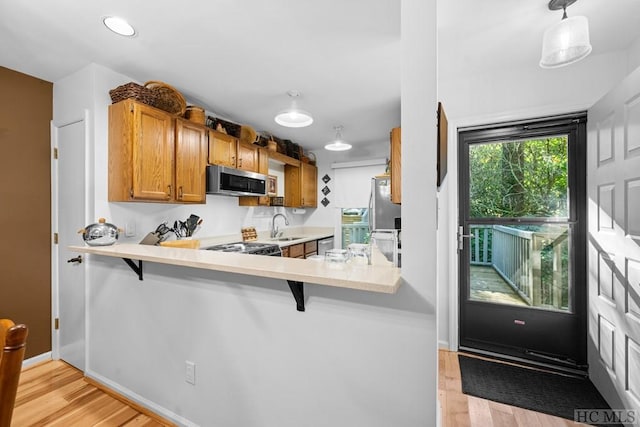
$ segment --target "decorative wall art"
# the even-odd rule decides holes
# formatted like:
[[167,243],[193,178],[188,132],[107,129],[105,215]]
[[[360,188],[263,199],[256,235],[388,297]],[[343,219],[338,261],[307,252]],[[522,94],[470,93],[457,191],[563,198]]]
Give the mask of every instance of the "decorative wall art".
[[448,122],[442,103],[438,102],[438,122],[437,147],[437,186],[440,187],[447,173],[447,156],[448,134]]
[[268,175],[267,186],[267,195],[272,197],[277,196],[277,176],[272,175]]
[[[326,197],[330,192],[331,194],[331,190],[328,185],[325,185],[321,190],[322,194],[325,196],[320,202],[325,208],[330,204],[330,200]],[[327,174],[326,174],[322,177],[322,181],[326,184],[327,184],[331,181],[331,177]]]

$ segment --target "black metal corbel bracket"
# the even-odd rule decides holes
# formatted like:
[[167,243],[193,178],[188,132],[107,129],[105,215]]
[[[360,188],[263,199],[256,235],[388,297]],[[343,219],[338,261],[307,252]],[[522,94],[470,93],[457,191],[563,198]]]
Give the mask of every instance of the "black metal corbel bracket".
[[131,259],[127,258],[122,258],[133,271],[137,274],[140,281],[144,280],[143,279],[143,272],[142,261],[138,259],[138,265],[135,264]]
[[295,299],[297,307],[297,311],[305,312],[304,295],[304,286],[303,282],[295,281],[291,280],[287,280],[292,293]]

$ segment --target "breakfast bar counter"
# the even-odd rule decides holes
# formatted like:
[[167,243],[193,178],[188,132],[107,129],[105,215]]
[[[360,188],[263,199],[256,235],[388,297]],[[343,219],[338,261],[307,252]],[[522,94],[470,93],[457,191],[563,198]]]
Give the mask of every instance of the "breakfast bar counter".
[[133,260],[139,262],[139,276],[142,281],[142,261],[211,270],[224,272],[286,280],[290,282],[316,284],[374,292],[392,294],[396,293],[400,285],[400,269],[389,265],[364,265],[347,263],[339,264],[328,263],[322,260],[301,259],[247,254],[232,253],[195,249],[167,247],[124,243],[110,246],[69,246],[71,251],[111,257],[123,258],[134,269]]

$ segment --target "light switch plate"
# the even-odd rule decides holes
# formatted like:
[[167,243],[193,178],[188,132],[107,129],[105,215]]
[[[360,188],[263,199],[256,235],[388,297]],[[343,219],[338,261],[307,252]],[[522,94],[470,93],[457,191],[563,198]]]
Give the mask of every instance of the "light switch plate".
[[195,385],[195,363],[190,361],[186,361],[185,364],[186,369],[185,374],[185,380],[187,383]]
[[135,237],[136,233],[136,225],[135,221],[128,221],[125,226],[125,236],[128,237]]

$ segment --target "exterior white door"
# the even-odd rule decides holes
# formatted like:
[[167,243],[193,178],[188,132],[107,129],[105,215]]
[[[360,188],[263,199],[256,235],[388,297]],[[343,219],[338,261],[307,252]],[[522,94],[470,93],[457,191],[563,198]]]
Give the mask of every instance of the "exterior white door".
[[[59,329],[53,333],[57,340],[59,358],[84,371],[85,367],[85,265],[84,260],[68,250],[68,245],[79,245],[82,241],[78,232],[86,223],[86,185],[85,181],[86,127],[87,120],[82,120],[54,128],[54,147],[57,148],[58,158],[54,163],[53,174],[53,230],[58,233],[58,244],[54,246],[54,275],[54,298],[57,298]],[[57,296],[55,291],[57,286]]]
[[613,409],[631,409],[640,410],[640,69],[637,69],[612,91],[596,103],[588,112],[588,187],[589,209],[589,369],[591,379]]

